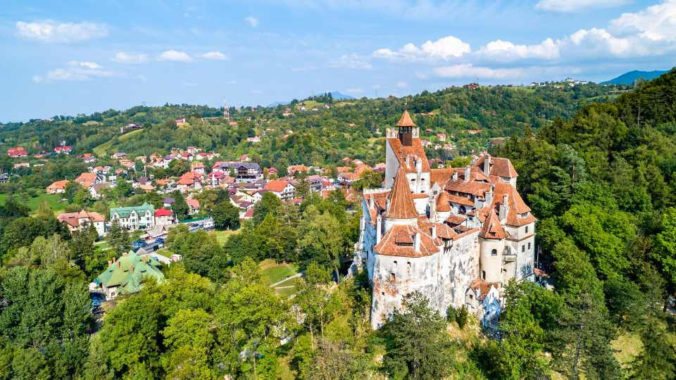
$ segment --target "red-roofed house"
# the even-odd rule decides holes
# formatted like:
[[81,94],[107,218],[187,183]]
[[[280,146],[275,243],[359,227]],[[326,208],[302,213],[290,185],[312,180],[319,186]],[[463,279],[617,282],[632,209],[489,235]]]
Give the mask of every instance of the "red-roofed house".
[[270,191],[281,199],[284,200],[292,199],[294,195],[295,191],[295,187],[289,182],[285,180],[272,180],[267,183],[264,187],[264,191]]
[[160,209],[155,210],[154,214],[155,224],[157,226],[170,225],[174,223],[174,216],[172,211],[168,209],[164,208],[160,208]]
[[67,146],[63,145],[65,146],[58,146],[54,148],[54,152],[58,154],[65,154],[67,155],[71,153],[72,152],[72,148],[71,146]]
[[70,232],[81,231],[87,229],[91,224],[95,229],[99,237],[105,236],[105,217],[97,212],[90,212],[82,210],[78,212],[63,213],[58,216],[59,221],[67,224]]
[[26,157],[28,154],[24,147],[14,147],[9,149],[8,149],[7,153],[9,157],[15,158],[22,157]]
[[189,198],[185,200],[188,205],[190,210],[189,214],[192,215],[199,213],[200,209],[200,205],[199,201],[193,198]]

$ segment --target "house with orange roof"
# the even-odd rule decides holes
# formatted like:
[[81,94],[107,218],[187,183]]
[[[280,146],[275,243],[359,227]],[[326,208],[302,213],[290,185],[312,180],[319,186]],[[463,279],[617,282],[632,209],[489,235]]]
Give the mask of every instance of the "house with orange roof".
[[86,172],[81,174],[73,181],[88,189],[96,183],[97,177],[97,173]]
[[87,229],[91,226],[93,226],[99,237],[105,236],[105,217],[100,213],[83,210],[76,212],[62,213],[56,218],[61,222],[67,225],[68,229],[72,233],[76,231],[83,231]]
[[65,189],[69,181],[67,180],[59,180],[61,181],[56,181],[49,185],[46,189],[46,193],[49,194],[60,194],[65,193]]
[[281,199],[284,200],[289,200],[293,198],[295,191],[295,187],[287,180],[281,179],[277,180],[268,181],[262,190],[271,192]]
[[387,129],[386,144],[385,183],[381,189],[364,189],[362,196],[362,216],[360,236],[356,247],[353,270],[363,269],[367,272],[372,288],[371,325],[375,330],[386,323],[393,313],[401,309],[407,295],[418,291],[428,298],[432,308],[444,316],[450,305],[456,308],[465,307],[479,318],[485,326],[496,322],[504,299],[504,289],[509,280],[529,281],[533,279],[534,257],[535,218],[516,189],[517,173],[509,160],[482,153],[469,166],[462,168],[431,168],[421,143],[419,130],[409,113],[405,111],[394,128]]

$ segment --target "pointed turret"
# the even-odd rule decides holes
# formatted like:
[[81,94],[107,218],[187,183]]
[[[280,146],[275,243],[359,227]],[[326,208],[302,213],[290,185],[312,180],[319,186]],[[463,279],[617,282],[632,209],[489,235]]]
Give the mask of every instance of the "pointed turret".
[[406,110],[405,110],[396,125],[398,127],[414,127],[416,126],[414,122],[412,120],[408,111]]
[[496,240],[505,239],[507,235],[494,209],[492,208],[484,221],[479,237],[486,239],[498,239]]
[[389,201],[389,206],[387,212],[387,217],[393,219],[408,219],[417,218],[418,215],[415,207],[406,175],[402,167],[400,167],[395,177]]

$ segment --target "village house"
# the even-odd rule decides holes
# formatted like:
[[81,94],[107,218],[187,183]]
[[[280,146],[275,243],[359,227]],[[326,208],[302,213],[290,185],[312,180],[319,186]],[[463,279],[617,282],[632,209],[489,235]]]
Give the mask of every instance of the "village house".
[[94,227],[99,237],[105,236],[105,217],[99,213],[95,212],[90,212],[83,210],[77,212],[63,213],[59,215],[57,219],[68,226],[70,232],[81,231],[87,230],[90,226]]
[[103,182],[101,183],[97,183],[93,185],[89,188],[89,191],[93,199],[98,200],[102,198],[104,194],[104,192],[110,189],[111,188],[111,184],[107,182]]
[[97,173],[86,172],[81,174],[73,181],[79,184],[83,187],[87,189],[88,189],[96,183],[97,179]]
[[140,206],[122,207],[110,208],[110,219],[111,223],[114,221],[118,221],[119,225],[122,227],[132,231],[137,230],[146,230],[154,226],[154,207],[150,204],[146,202]]
[[14,148],[9,148],[7,152],[8,156],[14,158],[22,157],[26,157],[29,153],[22,147],[12,147]]
[[170,225],[174,223],[174,217],[173,213],[170,209],[164,208],[160,208],[162,209],[155,210],[154,214],[155,222],[155,226],[163,226]]
[[205,167],[204,163],[200,162],[192,162],[190,168],[191,166],[191,171],[198,173],[201,175],[205,175]]
[[150,255],[141,256],[131,251],[115,261],[109,262],[108,268],[94,280],[90,286],[90,291],[103,293],[107,300],[111,300],[121,294],[131,294],[140,291],[142,285],[147,279],[151,279],[157,282],[161,282],[165,279],[161,269],[161,264],[157,258]]
[[213,171],[220,171],[227,174],[234,173],[237,183],[252,183],[257,181],[263,179],[263,174],[260,166],[258,163],[250,162],[226,161],[219,161],[213,164]]
[[281,199],[284,200],[289,200],[293,198],[295,191],[295,187],[288,181],[279,179],[281,180],[274,180],[270,181],[265,185],[263,189],[267,191],[271,192]]
[[54,148],[54,152],[57,154],[62,154],[69,155],[72,151],[73,148],[71,146],[63,145],[62,146],[58,146]]
[[188,198],[187,197],[186,202],[189,208],[189,215],[194,215],[199,213],[200,211],[200,204],[198,200],[193,198]]
[[310,170],[307,166],[303,165],[292,165],[287,167],[287,169],[288,175],[293,176],[298,173],[306,173]]
[[56,181],[49,185],[46,189],[46,193],[49,194],[60,194],[65,193],[65,189],[69,181],[67,180],[59,180],[61,181]]

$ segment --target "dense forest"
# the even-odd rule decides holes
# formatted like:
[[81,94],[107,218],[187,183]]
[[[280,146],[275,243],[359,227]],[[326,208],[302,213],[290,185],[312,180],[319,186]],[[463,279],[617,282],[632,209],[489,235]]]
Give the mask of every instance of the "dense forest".
[[[623,379],[674,379],[676,371],[676,322],[668,303],[676,290],[676,136],[676,70],[610,100],[614,87],[546,88],[508,88],[452,89],[408,98],[331,102],[329,109],[284,118],[284,107],[235,111],[239,126],[228,128],[190,116],[185,130],[157,117],[131,140],[115,135],[120,125],[99,126],[78,124],[72,119],[5,126],[0,136],[8,144],[69,138],[49,123],[63,123],[78,131],[70,140],[78,149],[89,150],[109,141],[84,132],[88,128],[113,135],[109,149],[145,153],[174,146],[198,145],[233,156],[232,152],[258,154],[262,161],[323,163],[349,155],[382,161],[382,146],[372,153],[365,145],[405,107],[437,116],[416,115],[417,124],[455,135],[458,140],[467,129],[482,128],[488,136],[514,135],[493,153],[510,158],[519,174],[517,186],[538,219],[539,260],[552,279],[552,290],[531,283],[509,284],[506,308],[500,318],[499,329],[488,338],[465,309],[449,310],[446,320],[430,309],[424,298],[414,294],[403,311],[375,333],[369,326],[370,291],[363,275],[332,279],[332,273],[350,254],[359,230],[358,209],[338,191],[326,200],[307,194],[300,207],[283,203],[269,193],[255,206],[254,217],[222,243],[206,232],[192,233],[182,228],[173,229],[166,246],[185,255],[183,261],[165,270],[166,281],[146,285],[139,293],[117,298],[102,320],[92,314],[86,285],[110,259],[95,249],[92,234],[78,233],[71,237],[46,206],[31,216],[20,200],[10,199],[0,206],[0,379],[218,378],[307,379],[405,378],[538,379],[548,378]],[[259,261],[296,263],[305,273],[293,298],[280,296],[262,279]],[[130,237],[112,232],[108,238],[114,255],[128,250]],[[217,209],[227,194],[204,193],[204,207]],[[130,188],[115,197],[156,202],[152,195],[135,195]],[[260,133],[272,129],[256,148],[241,138]],[[281,136],[288,127],[295,132],[285,140]],[[628,358],[619,356],[630,346],[634,350]]]

